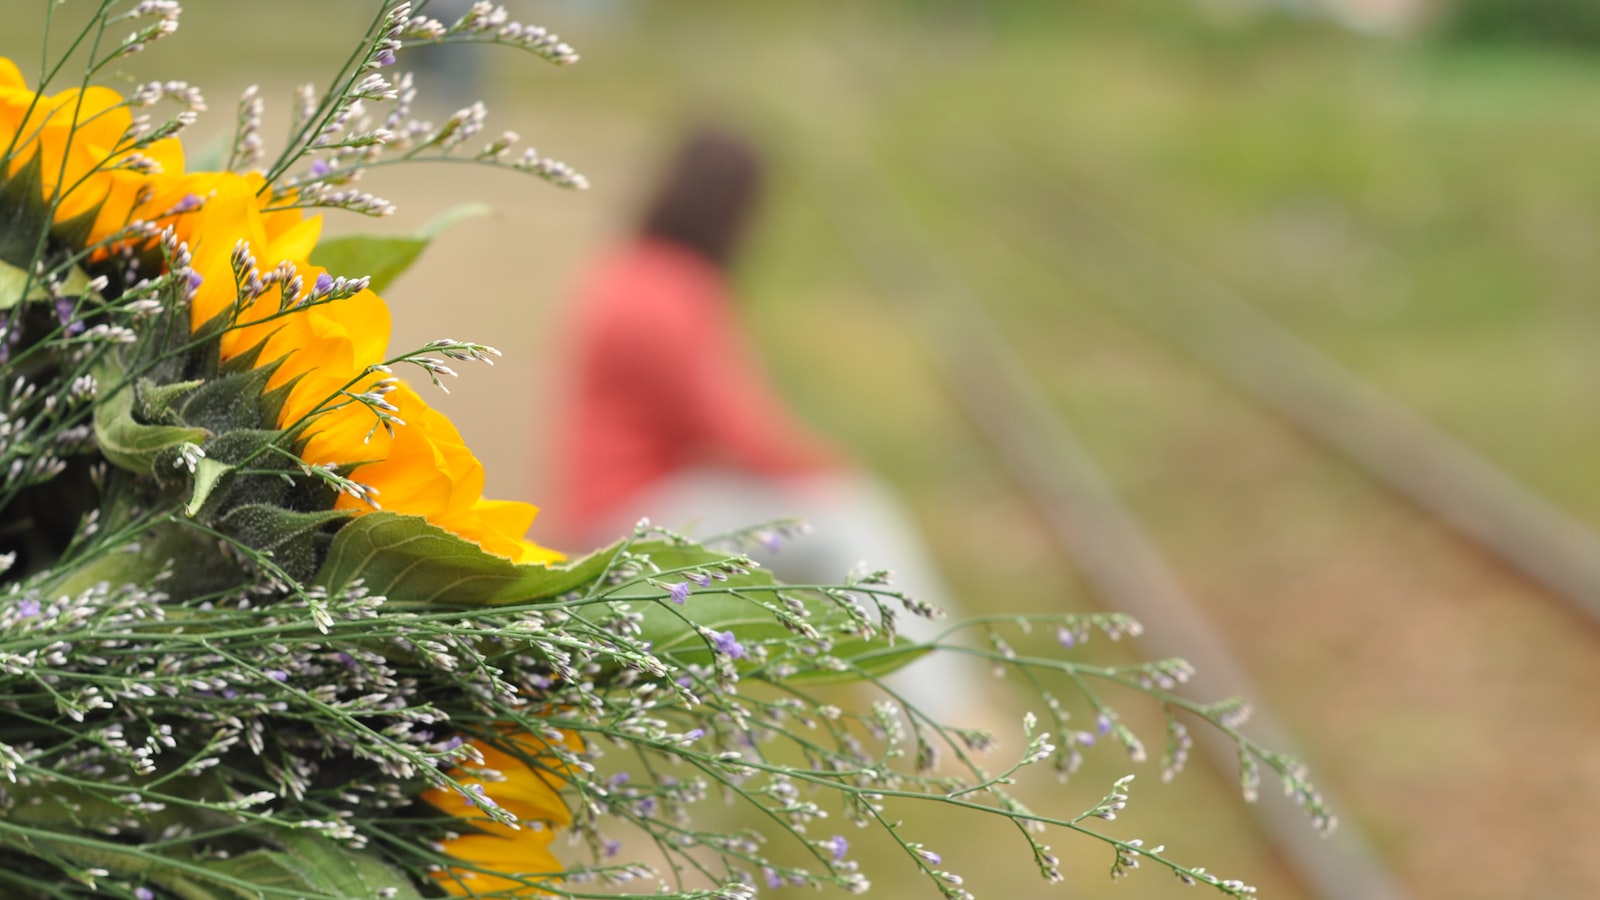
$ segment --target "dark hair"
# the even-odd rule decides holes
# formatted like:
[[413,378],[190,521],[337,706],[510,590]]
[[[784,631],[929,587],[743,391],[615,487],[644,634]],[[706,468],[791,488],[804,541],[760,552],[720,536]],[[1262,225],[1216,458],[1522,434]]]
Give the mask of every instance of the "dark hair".
[[732,133],[714,128],[701,128],[690,135],[667,170],[643,218],[641,233],[689,247],[719,267],[725,268],[738,247],[760,191],[763,169],[759,154],[751,143]]

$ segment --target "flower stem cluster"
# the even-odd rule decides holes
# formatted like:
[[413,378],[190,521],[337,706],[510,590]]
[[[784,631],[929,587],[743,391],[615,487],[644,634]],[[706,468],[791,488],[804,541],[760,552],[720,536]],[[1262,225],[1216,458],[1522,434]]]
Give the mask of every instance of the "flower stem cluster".
[[[762,524],[706,546],[642,523],[623,541],[573,562],[526,540],[532,506],[482,497],[483,471],[450,422],[402,380],[413,367],[442,389],[460,362],[494,363],[496,348],[445,338],[397,355],[387,349],[388,313],[367,274],[326,270],[312,205],[383,215],[392,207],[354,186],[365,170],[395,162],[461,162],[518,169],[571,188],[583,177],[502,134],[481,145],[487,112],[474,103],[437,126],[411,118],[413,79],[390,74],[410,45],[459,42],[513,45],[559,65],[578,57],[555,36],[481,2],[452,24],[428,18],[425,5],[385,0],[325,93],[301,91],[289,145],[268,164],[256,89],[241,100],[227,172],[187,172],[176,137],[205,106],[186,81],[148,82],[125,99],[90,83],[104,66],[177,29],[176,2],[105,0],[42,80],[83,58],[84,80],[49,96],[0,58],[0,746],[0,894],[27,898],[102,895],[148,900],[232,896],[550,896],[746,900],[782,885],[871,890],[843,824],[879,830],[944,898],[973,896],[905,812],[931,804],[1017,826],[1047,882],[1063,877],[1043,832],[1075,833],[1113,848],[1115,878],[1147,863],[1236,897],[1254,890],[1096,829],[1124,811],[1131,775],[1075,818],[1037,810],[1022,800],[1029,767],[1052,767],[1065,781],[1101,741],[1143,763],[1144,743],[1102,694],[1114,691],[1152,703],[1165,720],[1164,778],[1181,771],[1198,725],[1236,743],[1245,797],[1272,771],[1320,829],[1334,823],[1300,764],[1246,738],[1243,702],[1197,703],[1178,692],[1193,672],[1181,659],[1103,666],[1076,659],[1093,638],[1138,635],[1140,625],[1124,615],[989,616],[953,625],[923,648],[896,641],[897,617],[940,615],[892,586],[887,572],[858,570],[836,584],[782,585],[741,552],[800,534],[796,522]],[[947,726],[903,697],[884,677],[924,652],[969,653],[1032,690],[1042,712],[1024,717],[1014,750],[985,730]],[[841,680],[868,685],[879,702],[842,709],[827,691]],[[705,807],[742,806],[758,824],[732,829]],[[154,125],[141,111],[164,101],[182,108]]]

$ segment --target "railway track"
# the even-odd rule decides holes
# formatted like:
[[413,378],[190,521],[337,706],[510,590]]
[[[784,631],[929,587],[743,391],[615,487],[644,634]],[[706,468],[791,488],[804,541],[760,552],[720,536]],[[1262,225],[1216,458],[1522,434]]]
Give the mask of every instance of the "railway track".
[[[1131,613],[1149,625],[1140,644],[1153,657],[1185,657],[1204,673],[1208,688],[1224,695],[1263,697],[1140,526],[1117,497],[1073,430],[1048,402],[985,315],[975,293],[943,261],[946,255],[901,205],[879,187],[888,181],[878,173],[817,185],[819,195],[838,201],[825,207],[881,210],[882,217],[835,217],[833,222],[872,285],[911,323],[933,355],[948,390],[1106,607]],[[1400,900],[1407,895],[1382,866],[1362,835],[1348,825],[1325,840],[1309,830],[1299,809],[1275,796],[1255,806],[1264,831],[1315,895],[1333,900]],[[1294,754],[1294,740],[1273,714],[1258,705],[1251,727],[1264,743]],[[1222,735],[1203,734],[1201,748],[1225,771],[1237,764],[1235,746]]]

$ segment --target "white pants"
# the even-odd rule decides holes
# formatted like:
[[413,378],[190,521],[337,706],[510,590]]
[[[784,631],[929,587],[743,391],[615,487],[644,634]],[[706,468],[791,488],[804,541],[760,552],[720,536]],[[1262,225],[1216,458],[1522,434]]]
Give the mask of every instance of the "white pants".
[[[944,582],[910,515],[886,483],[869,473],[845,471],[776,479],[735,471],[700,469],[677,474],[640,495],[627,511],[592,537],[606,542],[630,531],[639,518],[701,540],[784,518],[801,518],[811,530],[768,547],[758,544],[742,548],[783,582],[821,584],[838,583],[857,565],[893,571],[892,587],[946,612],[937,622],[908,615],[897,615],[898,632],[915,640],[929,640],[961,615],[955,599]],[[954,653],[940,653],[919,661],[887,679],[890,687],[924,710],[956,725],[978,706],[985,668],[972,658]]]

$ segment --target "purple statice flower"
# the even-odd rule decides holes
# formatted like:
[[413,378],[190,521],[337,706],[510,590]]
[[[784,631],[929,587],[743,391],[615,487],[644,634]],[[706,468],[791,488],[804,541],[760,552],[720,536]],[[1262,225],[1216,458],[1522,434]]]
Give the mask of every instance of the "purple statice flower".
[[746,654],[745,648],[741,645],[733,631],[725,631],[718,634],[713,634],[712,639],[713,647],[716,652],[734,659],[743,658]]
[[375,61],[380,68],[392,65],[396,62],[396,57],[392,50],[385,48],[375,57]]
[[75,336],[83,332],[86,327],[82,321],[75,319],[76,300],[64,297],[55,299],[55,308],[59,321],[65,328],[68,336]]
[[686,603],[690,592],[690,584],[686,581],[681,581],[669,586],[669,595],[671,600],[678,605],[682,605]]
[[834,835],[830,840],[820,842],[819,846],[831,852],[835,862],[842,861],[847,853],[849,848],[849,844],[846,838],[841,835]]
[[622,847],[622,843],[618,840],[612,839],[605,839],[603,846],[604,855],[608,858],[615,857],[620,851]]
[[133,896],[138,900],[154,900],[155,894],[147,887],[141,886],[134,889]]
[[1057,636],[1059,641],[1062,646],[1069,649],[1075,646],[1078,642],[1077,637],[1069,627],[1062,626],[1057,629]]
[[324,159],[318,158],[312,161],[309,168],[310,174],[316,178],[321,178],[327,175],[331,172],[331,166]]
[[709,587],[712,582],[712,578],[708,575],[702,572],[697,572],[686,575],[690,580],[702,587]]
[[915,852],[925,861],[933,865],[942,865],[942,856],[936,852],[924,849],[919,849]]
[[1096,724],[1096,730],[1099,735],[1103,736],[1109,733],[1112,727],[1112,721],[1110,717],[1104,713],[1097,715]]
[[475,808],[497,808],[499,804],[493,798],[486,794],[484,786],[479,783],[468,784],[465,791],[460,792],[465,802]]
[[41,613],[42,609],[40,602],[35,598],[28,597],[22,600],[17,604],[16,609],[17,615],[22,618],[31,618],[37,616]]
[[314,294],[319,295],[325,295],[331,292],[334,285],[334,278],[325,271],[317,276],[314,285]]
[[275,681],[282,683],[288,680],[288,674],[282,670],[275,669],[265,671],[266,676]]
[[776,889],[784,886],[785,882],[783,878],[773,869],[769,867],[763,867],[761,871],[766,884],[771,889]]

